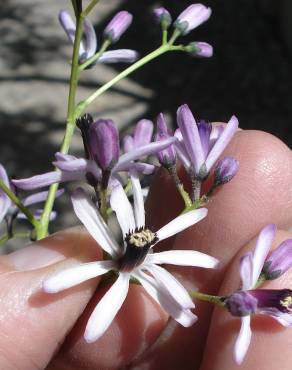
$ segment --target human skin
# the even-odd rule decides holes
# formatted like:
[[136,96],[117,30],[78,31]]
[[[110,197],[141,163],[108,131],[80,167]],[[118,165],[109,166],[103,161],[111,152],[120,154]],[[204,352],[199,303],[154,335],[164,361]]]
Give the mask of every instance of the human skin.
[[[82,336],[88,315],[108,287],[98,288],[100,279],[93,279],[67,291],[53,295],[46,294],[41,291],[41,281],[54,272],[80,262],[100,259],[102,255],[100,248],[84,229],[78,227],[58,233],[10,255],[0,257],[0,369],[11,370],[109,370],[113,369],[150,370],[198,369],[203,370],[229,370],[237,368],[232,358],[233,345],[241,322],[219,308],[214,309],[210,304],[197,302],[195,312],[200,318],[191,328],[183,328],[169,319],[166,314],[145,292],[141,286],[132,285],[125,303],[107,332],[94,344],[86,344]],[[196,288],[203,292],[215,294],[229,294],[239,287],[239,259],[245,252],[254,248],[256,234],[268,223],[274,223],[279,227],[274,247],[284,240],[292,237],[290,230],[292,223],[292,157],[289,148],[272,135],[256,131],[239,131],[224,153],[235,157],[240,163],[240,169],[236,177],[214,194],[208,206],[209,212],[207,218],[157,248],[194,249],[207,253],[221,260],[220,268],[216,270],[183,267],[170,269],[189,289]],[[254,317],[252,321],[252,343],[241,369],[268,369],[273,368],[290,369],[291,360],[292,330],[285,329],[268,317]],[[156,228],[166,223],[182,210],[182,205],[171,180],[162,169],[155,177],[147,202],[147,224]],[[292,273],[288,272],[279,279],[264,285],[275,288],[291,288]]]

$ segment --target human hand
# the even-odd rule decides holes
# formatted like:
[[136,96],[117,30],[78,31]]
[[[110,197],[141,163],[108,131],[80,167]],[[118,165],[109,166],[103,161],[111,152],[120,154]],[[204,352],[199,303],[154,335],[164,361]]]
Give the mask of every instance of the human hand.
[[[132,285],[125,303],[111,326],[99,340],[92,344],[85,343],[82,336],[88,315],[105,291],[105,286],[94,293],[100,279],[95,279],[56,295],[47,295],[41,291],[41,282],[52,272],[77,263],[101,258],[101,250],[97,248],[95,241],[79,227],[54,235],[27,248],[10,255],[1,257],[0,272],[0,323],[1,327],[0,346],[0,368],[26,370],[42,369],[55,370],[106,370],[126,367],[133,370],[152,369],[177,369],[226,370],[237,368],[232,358],[232,349],[240,324],[238,319],[205,303],[197,302],[195,311],[200,319],[190,328],[184,328],[173,322],[167,323],[167,316],[162,310],[146,293],[141,286]],[[270,135],[254,131],[240,131],[224,153],[240,160],[240,171],[233,181],[215,194],[208,206],[209,214],[205,220],[177,236],[175,240],[167,240],[167,248],[183,249],[192,248],[213,255],[223,263],[218,271],[189,268],[172,268],[187,288],[192,289],[196,287],[203,292],[225,294],[233,292],[239,285],[238,259],[245,251],[253,248],[253,242],[247,243],[267,224],[272,222],[287,231],[291,226],[292,216],[292,174],[290,170],[292,163],[290,150],[278,140]],[[267,369],[277,367],[285,370],[290,368],[289,344],[292,340],[292,333],[266,317],[254,317],[252,325],[253,331],[252,344],[241,369]],[[154,183],[148,199],[148,224],[157,228],[181,212],[181,205],[170,179],[161,172]],[[268,285],[278,288],[289,287],[289,272]],[[288,232],[279,230],[275,246],[292,235]]]

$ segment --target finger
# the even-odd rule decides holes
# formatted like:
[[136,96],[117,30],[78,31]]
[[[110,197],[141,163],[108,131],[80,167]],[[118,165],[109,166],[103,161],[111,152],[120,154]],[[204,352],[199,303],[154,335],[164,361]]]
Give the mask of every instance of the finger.
[[[284,228],[291,225],[292,206],[291,201],[292,162],[290,150],[278,139],[266,133],[255,131],[242,131],[237,133],[234,139],[223,154],[238,158],[240,166],[238,174],[232,181],[221,188],[214,196],[208,206],[208,216],[204,220],[177,236],[174,244],[168,246],[178,249],[195,249],[209,254],[221,260],[221,268],[217,271],[184,268],[172,269],[186,286],[198,289],[203,292],[216,294],[226,267],[230,261],[240,248],[266,224],[273,222]],[[188,329],[175,325],[169,335],[165,334],[143,358],[139,364],[150,363],[153,368],[158,364],[162,368],[174,369],[180,363],[184,369],[198,368],[200,364],[204,342],[208,332],[211,310],[203,303],[197,303],[195,312],[199,315],[199,321],[192,327]],[[182,205],[170,180],[165,174],[160,174],[150,193],[148,205],[148,217],[156,227],[161,226],[179,213],[182,209]]]
[[94,240],[85,233],[79,227],[66,232],[58,233],[44,240],[38,242],[22,250],[0,258],[0,323],[1,327],[0,346],[0,369],[8,369],[31,370],[45,368],[50,359],[57,350],[81,313],[89,300],[98,281],[94,279],[75,288],[55,295],[45,294],[42,290],[42,282],[49,275],[56,271],[82,262],[101,258],[101,252]]
[[[243,370],[252,369],[271,369],[276,368],[286,370],[290,370],[292,357],[291,353],[292,337],[292,330],[288,328],[284,328],[270,317],[259,315],[253,315],[251,324],[252,332],[251,344],[243,363],[240,367],[236,365],[233,359],[233,352],[234,344],[238,334],[240,325],[240,318],[232,317],[228,312],[216,308],[213,315],[201,370],[206,370],[211,368],[215,370],[231,370],[237,367]],[[226,277],[220,289],[220,295],[228,295],[238,289],[239,285],[239,258],[247,252],[254,249],[255,245],[255,238],[246,247],[241,250],[228,269]],[[289,271],[278,279],[264,283],[263,288],[272,289],[281,289],[291,287],[292,279],[292,270]],[[278,231],[274,247],[278,245],[284,240],[292,237],[292,233]]]

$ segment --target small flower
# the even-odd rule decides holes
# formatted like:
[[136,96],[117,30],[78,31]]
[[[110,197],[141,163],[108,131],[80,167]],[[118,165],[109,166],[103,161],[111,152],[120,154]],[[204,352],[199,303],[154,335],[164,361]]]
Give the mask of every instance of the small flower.
[[183,35],[185,35],[198,26],[208,20],[211,15],[211,9],[201,4],[192,4],[183,11],[179,16],[175,22],[174,25]]
[[[0,189],[0,224],[4,218],[11,216],[14,220],[15,218],[22,219],[26,219],[26,216],[21,212],[19,210],[5,193]],[[28,207],[46,201],[48,194],[47,190],[42,192],[39,192],[28,196],[22,199],[23,206]],[[11,184],[5,168],[0,164],[0,179],[4,182],[7,187],[15,193],[15,187]],[[37,209],[32,212],[35,218],[38,219],[41,217],[43,210],[41,209]],[[54,220],[58,214],[52,211],[50,220]],[[57,197],[61,196],[65,192],[61,188],[57,193]]]
[[215,176],[214,185],[217,186],[224,184],[232,180],[233,177],[237,174],[239,167],[239,163],[235,158],[231,157],[225,157],[217,163],[214,172]]
[[277,278],[287,271],[292,265],[292,239],[288,239],[281,243],[270,255],[265,262],[262,272],[267,280],[271,280]]
[[284,326],[292,326],[292,291],[288,289],[279,290],[259,289],[255,289],[268,253],[275,237],[276,229],[275,225],[270,224],[263,229],[260,233],[257,240],[255,250],[242,257],[240,263],[241,289],[225,299],[225,305],[232,315],[240,317],[242,322],[240,332],[236,341],[234,349],[234,358],[237,363],[241,364],[247,352],[251,338],[251,330],[250,325],[251,315],[257,313],[271,316]]
[[197,57],[208,58],[213,56],[213,47],[209,44],[205,42],[191,42],[187,47],[187,51],[193,56]]
[[[79,51],[79,63],[81,64],[91,57],[96,53],[98,45],[95,31],[93,26],[91,22],[88,18],[84,18],[84,36],[80,44]],[[136,51],[129,49],[118,49],[104,52],[97,62],[100,63],[118,63],[120,62],[131,63],[138,59],[138,54]],[[74,44],[76,30],[76,26],[70,15],[67,11],[62,10],[59,14],[59,21],[67,35],[70,42]]]
[[153,12],[159,24],[160,22],[162,29],[166,30],[167,29],[168,29],[172,22],[172,19],[170,14],[167,9],[161,7],[153,10]]
[[[161,164],[162,165],[168,168],[175,165],[176,161],[176,153],[174,145],[170,145],[170,146],[163,150],[158,152],[157,155],[158,159]],[[155,141],[160,141],[168,138],[173,136],[169,131],[163,114],[161,113],[160,113],[157,119],[157,133],[155,139]]]
[[107,26],[104,31],[104,38],[108,39],[113,43],[118,41],[122,35],[128,28],[131,24],[133,19],[133,17],[129,12],[125,11],[119,11],[113,18]]
[[[91,115],[84,115],[79,120],[78,125],[84,127],[82,134],[85,145],[86,159],[60,153],[56,153],[56,161],[52,163],[61,171],[54,171],[24,179],[12,180],[13,184],[17,187],[26,190],[30,190],[48,186],[54,183],[58,183],[72,181],[86,181],[94,187],[102,180],[102,170],[98,165],[105,165],[106,161],[105,158],[109,159],[108,147],[103,149],[108,153],[99,154],[100,159],[91,157],[90,151],[93,150],[88,148],[88,144],[90,140],[86,135],[88,135],[90,125],[94,123]],[[156,152],[165,148],[174,142],[177,138],[171,137],[161,142],[148,142],[148,134],[146,134],[144,144],[141,138],[149,128],[144,129],[141,124],[136,130],[134,137],[134,145],[132,145],[132,149],[127,151],[119,157],[117,161],[110,170],[110,174],[113,179],[117,176],[119,172],[130,172],[132,169],[139,173],[148,174],[153,172],[155,167],[146,163],[135,162],[139,159],[156,153]],[[111,154],[115,161],[117,151],[116,144],[111,147],[113,151]],[[103,163],[98,162],[104,156]],[[140,136],[140,141],[137,140]],[[101,149],[94,149],[99,151]]]
[[119,245],[113,236],[110,230],[103,220],[96,208],[86,196],[82,188],[77,189],[72,196],[73,207],[77,216],[100,246],[111,256],[111,260],[86,263],[56,273],[46,279],[43,283],[43,290],[48,293],[56,293],[113,270],[118,274],[118,278],[97,305],[87,323],[84,336],[86,341],[90,343],[95,341],[103,335],[113,320],[126,298],[131,277],[137,279],[152,298],[156,301],[177,321],[184,326],[190,326],[198,319],[191,311],[194,305],[189,295],[182,285],[168,272],[158,265],[163,264],[172,264],[182,266],[198,266],[208,268],[214,268],[219,262],[214,258],[202,253],[194,251],[169,251],[157,253],[152,252],[154,246],[159,242],[197,223],[207,215],[207,209],[197,209],[179,216],[159,230],[155,232],[145,226],[145,212],[142,192],[139,180],[136,178],[132,185],[134,196],[134,209],[131,205],[123,189],[120,185],[113,188],[110,200],[111,207],[116,215],[123,234],[123,245]]
[[194,174],[196,178],[202,181],[207,177],[211,169],[234,135],[238,127],[238,119],[233,115],[224,130],[222,126],[214,127],[209,123],[202,121],[197,124],[187,104],[180,106],[177,112],[177,120],[179,128],[174,135],[179,139],[176,145],[177,153],[179,157],[188,171]]

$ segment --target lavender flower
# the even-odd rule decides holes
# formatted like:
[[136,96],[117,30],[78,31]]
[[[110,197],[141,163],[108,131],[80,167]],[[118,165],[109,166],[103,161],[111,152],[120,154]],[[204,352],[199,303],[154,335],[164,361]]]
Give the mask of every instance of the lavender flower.
[[134,209],[131,205],[123,189],[120,185],[113,188],[110,200],[111,207],[115,212],[123,234],[123,245],[120,246],[114,238],[110,230],[94,206],[81,188],[77,189],[72,197],[73,206],[77,216],[100,246],[111,256],[111,260],[86,263],[53,274],[43,282],[43,290],[48,293],[56,293],[113,270],[118,274],[118,278],[98,304],[91,315],[86,327],[84,336],[86,341],[90,343],[95,341],[103,335],[113,320],[123,303],[128,293],[130,278],[136,278],[152,298],[160,304],[177,322],[186,327],[191,325],[198,319],[191,311],[194,305],[187,292],[181,284],[169,273],[158,265],[167,263],[182,266],[198,266],[208,268],[213,268],[217,265],[218,261],[212,257],[196,251],[170,251],[158,253],[153,253],[153,247],[159,242],[197,223],[207,215],[207,209],[198,209],[179,216],[156,232],[145,227],[145,214],[143,198],[140,182],[137,177],[132,183],[134,198]]
[[[176,159],[176,153],[174,145],[170,145],[170,146],[163,150],[158,152],[157,155],[158,159],[161,164],[162,165],[168,168],[174,165],[175,165]],[[160,113],[157,119],[157,133],[155,139],[155,141],[160,141],[169,138],[173,136],[169,131],[163,114],[161,113]]]
[[162,29],[166,30],[171,25],[172,21],[172,20],[171,16],[167,9],[161,7],[153,10],[154,15],[156,19],[161,25]]
[[205,42],[191,42],[187,47],[187,51],[193,56],[197,57],[208,58],[213,56],[213,47],[209,44]]
[[232,180],[233,177],[237,174],[239,167],[239,163],[235,158],[231,157],[225,157],[217,163],[215,169],[214,174],[215,172],[215,178],[214,182],[215,186],[218,186],[226,183]]
[[207,177],[212,167],[227,146],[234,135],[238,127],[238,119],[233,115],[225,128],[221,126],[217,127],[212,127],[212,125],[203,121],[197,124],[187,104],[180,106],[177,112],[177,120],[179,128],[174,135],[179,139],[176,143],[176,148],[178,156],[188,171],[194,174],[196,178],[202,181]]
[[186,35],[192,30],[197,27],[204,22],[208,20],[211,15],[211,9],[201,4],[192,4],[183,11],[179,16],[175,22],[174,25],[181,33],[181,34]]
[[234,293],[229,297],[225,299],[226,306],[232,315],[241,317],[241,329],[235,344],[234,351],[234,358],[237,363],[241,364],[247,352],[251,338],[251,330],[250,325],[251,315],[256,313],[269,315],[275,319],[284,326],[292,326],[292,291],[287,289],[281,290],[271,290],[255,289],[268,253],[270,249],[275,236],[276,229],[275,225],[270,224],[263,229],[260,233],[257,240],[255,250],[242,257],[240,262],[241,290]]
[[277,278],[287,271],[292,265],[292,239],[288,239],[281,243],[270,255],[265,262],[262,272],[267,280],[271,280]]
[[113,18],[107,26],[104,31],[104,37],[112,42],[117,42],[125,31],[126,31],[131,24],[133,19],[133,17],[129,12],[125,11],[119,11]]
[[[21,212],[19,210],[5,193],[0,189],[0,224],[5,217],[12,216],[13,219],[17,218],[20,219],[26,219],[26,216]],[[40,203],[44,202],[47,198],[48,192],[44,190],[43,192],[39,192],[28,196],[22,199],[23,206],[28,207]],[[15,187],[11,184],[5,168],[0,164],[0,180],[2,180],[9,189],[15,193]],[[38,219],[41,217],[43,210],[41,209],[37,209],[33,211],[34,218]],[[52,212],[50,218],[52,220],[56,219],[57,214],[56,212]],[[61,196],[65,191],[61,188],[57,193],[57,197]]]
[[[87,143],[90,139],[84,138],[88,133],[85,127],[83,135],[83,141],[85,139],[86,159],[82,158],[77,158],[71,155],[65,155],[61,153],[56,153],[56,161],[52,163],[61,171],[54,171],[24,179],[12,180],[13,184],[18,187],[25,190],[31,190],[47,186],[56,183],[72,181],[88,181],[93,187],[102,180],[102,171],[99,166],[99,162],[90,157]],[[153,172],[155,166],[145,163],[135,162],[140,158],[153,154],[165,148],[174,142],[176,138],[169,138],[163,141],[158,142],[146,142],[144,145],[140,138],[140,144],[138,144],[138,138],[144,135],[140,134],[147,132],[141,126],[141,130],[135,131],[135,142],[131,149],[119,157],[117,161],[111,169],[110,174],[113,179],[118,176],[118,172],[129,172],[133,170],[139,173],[148,174]],[[90,125],[93,121],[89,115],[84,115],[80,120],[82,121],[81,125]],[[144,138],[148,141],[148,133]]]
[[[85,17],[84,24],[84,35],[83,39],[80,44],[79,53],[79,63],[81,64],[91,57],[96,53],[98,45],[95,31],[93,26],[89,19]],[[138,53],[136,51],[129,49],[118,49],[104,52],[97,62],[102,63],[116,63],[120,62],[131,63],[135,61],[138,57]],[[63,10],[59,12],[59,20],[71,43],[74,44],[76,30],[76,26],[70,15],[67,11]]]

